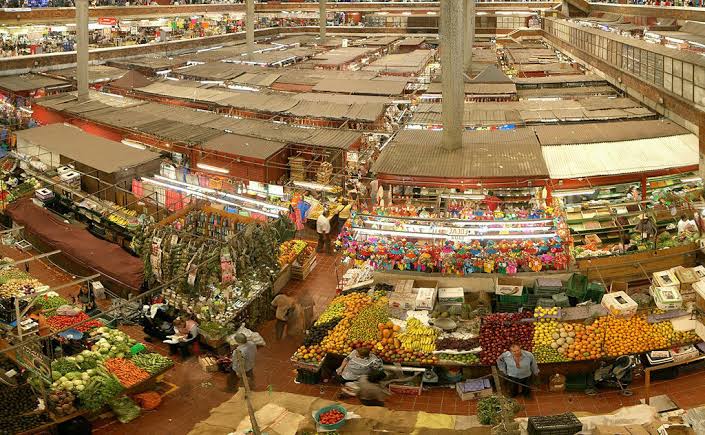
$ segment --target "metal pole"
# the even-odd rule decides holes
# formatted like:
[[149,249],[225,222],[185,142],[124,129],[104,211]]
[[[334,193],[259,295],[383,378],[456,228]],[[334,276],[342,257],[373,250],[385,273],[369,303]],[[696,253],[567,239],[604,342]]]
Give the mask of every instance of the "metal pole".
[[463,42],[465,18],[463,17],[464,5],[462,0],[440,0],[441,40],[444,44],[441,48],[442,88],[442,118],[443,126],[442,147],[450,151],[462,148],[462,138],[464,118],[464,96],[463,59]]
[[246,39],[248,58],[250,61],[253,59],[255,40],[254,35],[254,31],[255,9],[254,0],[246,0]]
[[88,0],[78,0],[75,2],[76,16],[76,39],[77,37],[76,52],[77,85],[78,101],[80,102],[89,101],[88,66],[89,61],[88,34]]
[[327,15],[326,6],[327,0],[319,0],[319,13],[320,39],[322,40],[326,38]]
[[474,43],[475,31],[475,0],[464,0],[465,4],[465,19],[464,40],[464,70],[469,73],[471,69],[472,59],[472,48]]
[[245,362],[240,351],[236,349],[235,354],[238,364],[238,368],[237,372],[238,376],[242,379],[244,387],[245,396],[245,400],[247,405],[249,417],[252,425],[252,431],[254,435],[260,435],[261,433],[256,418],[255,413],[250,397],[250,390],[249,383],[244,366]]

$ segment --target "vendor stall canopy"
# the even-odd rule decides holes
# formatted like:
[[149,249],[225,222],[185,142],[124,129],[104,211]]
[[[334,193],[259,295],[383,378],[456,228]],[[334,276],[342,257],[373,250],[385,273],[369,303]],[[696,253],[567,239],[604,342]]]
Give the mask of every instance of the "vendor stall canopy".
[[4,89],[8,91],[15,92],[31,91],[43,88],[55,88],[67,86],[71,84],[65,80],[34,74],[23,74],[25,75],[9,76],[0,77],[0,89]]
[[35,156],[43,160],[50,158],[49,166],[57,166],[60,160],[46,155],[46,151],[89,166],[105,173],[111,173],[143,164],[160,158],[160,154],[149,151],[133,148],[126,145],[86,133],[76,127],[67,126],[62,124],[53,124],[45,126],[16,132],[18,151],[31,157]]

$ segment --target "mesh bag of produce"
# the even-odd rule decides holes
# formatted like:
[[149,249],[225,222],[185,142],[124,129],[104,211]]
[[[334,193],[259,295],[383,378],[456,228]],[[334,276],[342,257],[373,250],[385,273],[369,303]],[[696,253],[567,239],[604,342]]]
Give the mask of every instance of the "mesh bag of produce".
[[154,391],[146,392],[134,395],[133,398],[139,405],[143,410],[152,410],[156,408],[160,405],[161,401],[161,395]]
[[108,404],[118,420],[122,423],[127,423],[138,417],[141,411],[140,407],[135,404],[135,402],[128,397],[125,396],[109,401]]

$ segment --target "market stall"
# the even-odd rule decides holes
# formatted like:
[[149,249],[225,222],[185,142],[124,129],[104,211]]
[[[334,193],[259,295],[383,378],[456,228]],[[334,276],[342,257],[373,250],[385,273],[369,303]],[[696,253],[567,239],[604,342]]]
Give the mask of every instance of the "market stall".
[[[684,352],[694,348],[686,346],[701,341],[692,330],[684,330],[670,320],[688,316],[683,300],[694,295],[693,281],[699,269],[680,268],[675,271],[663,271],[654,275],[650,293],[632,293],[634,299],[625,292],[606,293],[606,289],[596,282],[589,282],[585,276],[573,273],[566,282],[549,275],[531,280],[497,278],[493,295],[466,290],[461,287],[443,288],[433,279],[400,280],[390,283],[373,281],[361,286],[349,286],[327,306],[305,338],[303,344],[292,357],[292,363],[299,371],[299,379],[313,384],[335,369],[345,355],[362,346],[367,347],[386,363],[429,368],[436,372],[439,379],[428,384],[452,384],[484,372],[480,368],[495,365],[497,357],[515,342],[521,343],[522,348],[533,352],[540,364],[551,364],[550,371],[570,372],[571,368],[554,364],[578,361],[593,361],[659,350],[672,350],[685,345]],[[419,378],[407,386],[421,395],[422,385]],[[512,305],[514,312],[490,312],[503,310]],[[476,369],[465,372],[464,367]],[[584,306],[573,306],[585,302]]]
[[226,336],[234,332],[238,326],[244,324],[252,330],[270,317],[273,287],[279,276],[286,272],[281,270],[278,255],[279,244],[294,236],[289,221],[283,218],[270,222],[258,221],[205,204],[198,203],[188,207],[159,223],[145,227],[133,241],[134,249],[142,257],[147,281],[164,285],[163,296],[167,303],[183,313],[196,316],[200,323],[200,330],[206,344],[216,348],[223,344]]

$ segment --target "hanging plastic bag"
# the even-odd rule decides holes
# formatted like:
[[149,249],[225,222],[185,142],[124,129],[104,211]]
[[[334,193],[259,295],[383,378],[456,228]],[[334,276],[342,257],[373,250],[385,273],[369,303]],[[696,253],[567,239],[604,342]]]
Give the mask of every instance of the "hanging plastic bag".
[[258,333],[250,330],[242,324],[234,334],[228,337],[228,342],[235,344],[234,335],[238,333],[242,333],[248,340],[248,341],[252,342],[258,346],[266,346],[266,343],[262,336]]

